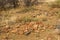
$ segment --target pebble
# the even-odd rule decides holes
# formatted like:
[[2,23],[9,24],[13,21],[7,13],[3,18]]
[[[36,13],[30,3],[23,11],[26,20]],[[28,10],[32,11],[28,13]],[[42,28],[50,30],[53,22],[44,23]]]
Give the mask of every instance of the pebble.
[[45,39],[40,39],[43,40]]
[[31,34],[31,31],[27,31],[27,29],[24,33],[24,35],[29,36],[27,35]]
[[33,28],[35,31],[37,29],[38,25],[34,25]]

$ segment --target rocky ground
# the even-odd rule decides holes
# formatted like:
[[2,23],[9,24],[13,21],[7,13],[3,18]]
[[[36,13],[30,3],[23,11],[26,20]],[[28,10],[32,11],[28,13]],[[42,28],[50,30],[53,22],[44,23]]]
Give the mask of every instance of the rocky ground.
[[60,8],[53,8],[48,5],[48,4],[44,4],[40,5],[34,6],[27,8],[19,8],[21,7],[14,9],[12,9],[8,11],[4,11],[0,12],[0,40],[60,40]]

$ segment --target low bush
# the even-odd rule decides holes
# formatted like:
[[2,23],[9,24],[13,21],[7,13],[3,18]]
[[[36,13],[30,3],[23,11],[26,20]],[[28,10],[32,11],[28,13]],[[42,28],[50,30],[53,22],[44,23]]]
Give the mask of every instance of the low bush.
[[18,0],[0,0],[0,10],[3,9],[14,8],[18,6]]

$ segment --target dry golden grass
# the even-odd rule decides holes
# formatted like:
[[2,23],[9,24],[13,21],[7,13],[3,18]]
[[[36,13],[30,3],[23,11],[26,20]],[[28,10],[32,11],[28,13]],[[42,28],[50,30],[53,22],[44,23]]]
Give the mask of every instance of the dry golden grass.
[[60,8],[52,8],[47,5],[48,4],[42,4],[44,5],[31,6],[33,7],[25,8],[19,8],[21,7],[14,9],[13,9],[6,11],[2,11],[0,14],[0,40],[60,40],[60,35],[55,32],[55,27],[59,22],[60,24],[60,21],[58,21],[60,18]]

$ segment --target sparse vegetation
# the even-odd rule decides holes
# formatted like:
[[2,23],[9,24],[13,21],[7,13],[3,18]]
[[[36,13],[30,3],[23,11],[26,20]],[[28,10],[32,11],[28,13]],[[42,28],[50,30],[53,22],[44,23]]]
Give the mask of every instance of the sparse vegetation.
[[55,2],[50,5],[54,8],[60,8],[60,0],[56,0]]
[[3,10],[10,8],[14,8],[18,6],[18,0],[0,0],[0,9],[5,9]]
[[24,17],[16,21],[23,23],[22,22],[25,23],[27,22],[38,21],[38,18],[26,17]]
[[[60,5],[59,1],[58,3],[57,1],[58,4],[53,3],[55,4],[50,3],[52,4],[52,5],[45,3],[45,2],[41,4],[37,5],[39,1],[40,0],[0,0],[0,7],[1,9],[0,10],[2,9],[3,11],[0,11],[0,35],[0,40],[58,40],[59,39],[60,40],[60,31],[59,33],[60,27],[60,7],[57,6]],[[51,6],[55,5],[54,8]],[[4,4],[1,5],[2,2]],[[11,10],[9,10],[10,7]],[[4,11],[5,9],[7,11]],[[24,6],[21,6],[22,5]]]
[[[17,0],[0,0],[0,10],[5,10],[18,7],[18,6],[22,5],[25,6],[24,5],[27,7],[29,7],[33,5],[38,3],[38,1],[36,0],[31,1],[33,0],[21,0],[23,1],[19,0],[21,1]],[[19,2],[24,2],[23,3],[23,5],[22,3],[19,5]],[[1,4],[2,4],[2,5],[1,6]]]

